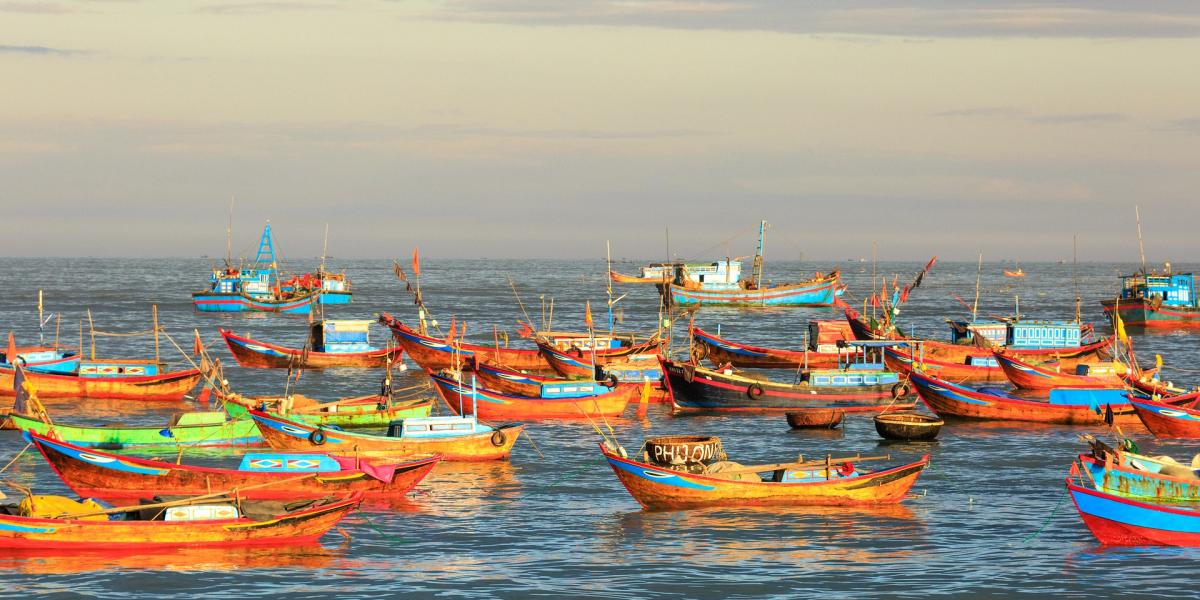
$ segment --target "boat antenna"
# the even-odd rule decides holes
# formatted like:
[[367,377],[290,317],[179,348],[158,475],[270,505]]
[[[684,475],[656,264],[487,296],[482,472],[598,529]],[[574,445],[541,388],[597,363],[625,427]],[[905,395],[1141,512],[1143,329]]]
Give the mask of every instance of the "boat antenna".
[[669,226],[665,228],[666,252],[667,253],[666,262],[669,264],[673,262],[670,247]]
[[235,196],[231,195],[229,217],[227,228],[227,244],[226,267],[228,268],[232,267],[232,225]]
[[[47,320],[43,316],[44,311],[43,306],[43,290],[39,289],[38,292],[38,306],[37,304],[38,311],[39,333],[39,344],[44,346],[44,326]],[[16,356],[7,358],[10,362],[15,364]]]
[[1140,208],[1135,203],[1135,215],[1137,230],[1137,234],[1139,246],[1139,252],[1141,261],[1143,278],[1147,275],[1146,262],[1140,219]]
[[611,273],[612,269],[611,250],[611,242],[606,239],[606,258],[608,275],[606,276],[607,288],[608,325],[610,336],[614,331],[614,305]]
[[1075,319],[1077,324],[1081,322],[1081,298],[1077,268],[1077,233],[1073,237],[1073,253],[1072,274],[1076,295],[1075,299],[1076,303]]
[[753,278],[756,289],[761,289],[761,283],[763,272],[763,259],[764,253],[765,231],[767,224],[767,220],[761,220],[760,222],[758,246],[756,252],[753,265],[754,271]]
[[980,288],[982,268],[982,253],[980,253],[978,258],[977,275],[974,304],[972,308],[972,322],[975,322],[977,318],[978,305],[980,296]]
[[327,254],[328,238],[329,229],[329,225],[327,222],[325,226],[323,248],[318,273],[324,273]]
[[[877,297],[877,241],[872,240],[872,298]],[[876,305],[873,301],[872,306],[872,317],[873,319],[877,318],[876,309]]]

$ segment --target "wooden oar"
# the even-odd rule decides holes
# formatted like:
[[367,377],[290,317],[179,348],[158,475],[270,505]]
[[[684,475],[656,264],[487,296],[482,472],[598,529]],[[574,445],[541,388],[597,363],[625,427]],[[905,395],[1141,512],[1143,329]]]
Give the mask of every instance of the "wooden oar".
[[850,461],[890,460],[890,454],[882,456],[858,456],[823,459],[819,461],[766,464],[745,466],[713,473],[713,475],[724,474],[739,474],[754,473],[784,469],[800,469],[817,467],[824,468],[828,464],[838,464]]
[[193,504],[200,501],[231,497],[230,499],[236,499],[237,494],[244,491],[263,488],[275,485],[294,482],[316,477],[317,473],[310,473],[298,477],[252,485],[240,488],[173,501],[127,507],[120,507],[98,511],[71,514],[65,513],[47,518],[62,519],[76,519],[91,516],[104,515],[136,511],[145,509],[166,508]]

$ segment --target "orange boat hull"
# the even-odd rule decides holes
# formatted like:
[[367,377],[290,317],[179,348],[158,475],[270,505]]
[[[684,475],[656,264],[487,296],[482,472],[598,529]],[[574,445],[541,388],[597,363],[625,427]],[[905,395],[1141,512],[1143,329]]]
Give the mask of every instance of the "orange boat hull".
[[996,353],[997,360],[1009,381],[1018,388],[1043,391],[1059,388],[1086,388],[1099,389],[1124,387],[1124,381],[1119,375],[1113,374],[1094,376],[1075,375],[1059,372],[1047,366],[1037,366],[1024,362],[1006,354]]
[[[401,360],[403,352],[401,347],[388,348],[354,353],[329,353],[290,348],[251,339],[222,329],[220,331],[231,353],[242,368],[298,368],[313,369],[336,368],[382,368]],[[265,349],[256,352],[255,347]]]
[[[150,376],[122,377],[84,377],[38,373],[26,371],[25,377],[35,388],[40,398],[71,398],[179,401],[197,386],[202,376],[198,370],[191,369]],[[14,370],[0,369],[0,396],[14,396],[13,386]]]

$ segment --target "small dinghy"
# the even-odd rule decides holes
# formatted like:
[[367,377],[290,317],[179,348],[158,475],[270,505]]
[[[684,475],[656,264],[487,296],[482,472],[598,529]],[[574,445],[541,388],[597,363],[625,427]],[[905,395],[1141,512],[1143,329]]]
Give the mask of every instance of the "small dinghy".
[[907,441],[927,441],[935,439],[945,421],[939,418],[912,412],[894,412],[881,414],[874,417],[875,426],[879,435],[885,439]]

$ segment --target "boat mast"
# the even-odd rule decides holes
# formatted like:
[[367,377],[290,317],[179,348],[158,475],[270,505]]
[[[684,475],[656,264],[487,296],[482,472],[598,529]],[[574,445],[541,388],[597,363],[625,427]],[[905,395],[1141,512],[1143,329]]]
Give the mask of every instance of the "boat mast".
[[227,243],[226,268],[232,268],[232,228],[233,212],[235,196],[231,196],[229,215],[229,219],[227,227]]
[[980,296],[980,287],[982,268],[982,253],[980,253],[978,258],[977,277],[974,303],[972,309],[972,323],[976,322],[977,316],[978,304]]
[[1143,278],[1147,275],[1146,264],[1140,218],[1140,211],[1138,205],[1135,205],[1135,216],[1137,228],[1137,234],[1139,246],[1139,252],[1141,261]]
[[[40,288],[38,291],[38,306],[39,338],[39,345],[44,345],[44,335],[43,331],[46,320],[43,315],[44,311],[43,306],[43,292]],[[15,363],[16,357],[8,357],[10,362]]]
[[[878,292],[877,277],[877,241],[873,240],[872,245],[872,299],[876,298]],[[872,319],[876,319],[877,315],[876,308],[877,304],[874,300],[872,303]]]
[[758,245],[753,265],[753,280],[755,284],[755,289],[761,289],[761,281],[763,273],[763,263],[765,236],[765,229],[768,221],[761,220],[760,224]]
[[326,222],[325,227],[323,248],[322,252],[321,259],[318,271],[319,274],[323,274],[325,271],[325,266],[327,254],[328,237],[329,229],[329,224]]
[[1073,236],[1073,256],[1072,273],[1076,295],[1075,299],[1076,303],[1075,319],[1076,323],[1081,323],[1081,298],[1078,275],[1077,272],[1077,234]]
[[[606,276],[607,286],[608,324],[610,336],[614,331],[614,321],[612,279],[611,275]],[[606,240],[606,252],[607,270],[610,275],[612,271],[611,264],[611,244],[609,240]]]

